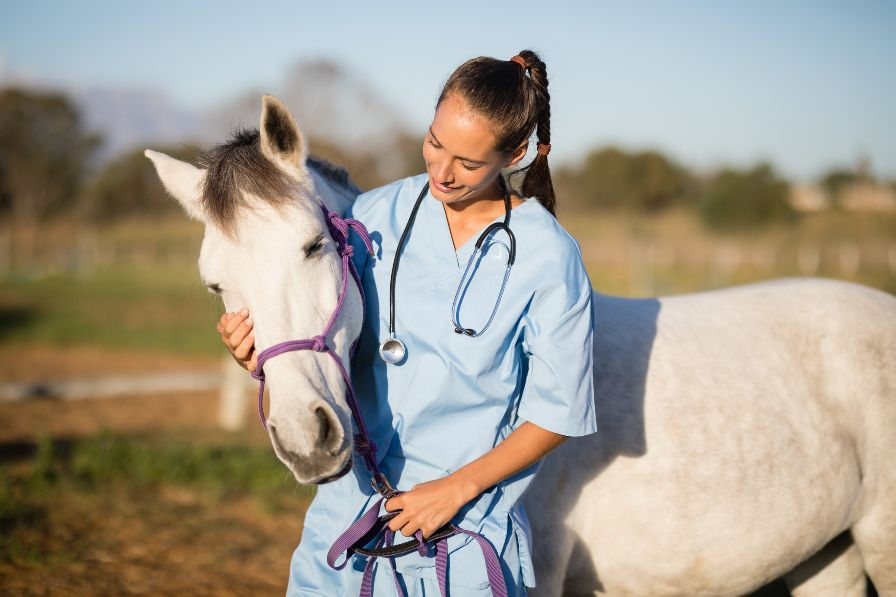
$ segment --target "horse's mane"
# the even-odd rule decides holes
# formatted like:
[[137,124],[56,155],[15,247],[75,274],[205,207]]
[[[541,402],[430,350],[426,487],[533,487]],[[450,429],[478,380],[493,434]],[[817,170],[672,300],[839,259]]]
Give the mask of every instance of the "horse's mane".
[[[281,205],[295,199],[295,181],[263,155],[260,146],[260,134],[258,129],[237,129],[229,140],[214,147],[200,157],[200,162],[207,172],[202,186],[200,200],[206,212],[216,225],[226,232],[233,232],[236,208],[246,203],[243,192],[252,194],[272,205]],[[316,156],[309,156],[306,161],[307,166],[330,182],[340,186],[349,194],[357,195],[360,191],[350,178],[346,170]]]
[[324,177],[330,182],[341,186],[343,190],[350,194],[355,195],[360,194],[361,190],[351,179],[349,174],[346,169],[320,157],[313,155],[309,155],[306,160],[306,164],[308,167]]

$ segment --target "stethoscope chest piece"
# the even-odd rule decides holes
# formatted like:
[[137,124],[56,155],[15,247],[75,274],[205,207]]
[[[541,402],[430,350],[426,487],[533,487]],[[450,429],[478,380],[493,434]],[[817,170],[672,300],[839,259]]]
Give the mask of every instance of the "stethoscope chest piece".
[[388,364],[398,364],[402,362],[407,355],[407,350],[405,344],[400,340],[393,336],[385,340],[380,344],[379,353],[382,359]]

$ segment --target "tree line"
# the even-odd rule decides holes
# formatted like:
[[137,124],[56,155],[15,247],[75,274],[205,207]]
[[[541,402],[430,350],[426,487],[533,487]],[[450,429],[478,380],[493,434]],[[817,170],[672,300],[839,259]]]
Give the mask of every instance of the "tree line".
[[[136,149],[97,167],[94,158],[102,138],[87,130],[73,102],[63,94],[12,88],[0,91],[0,216],[17,224],[34,224],[62,217],[100,224],[131,217],[164,218],[180,209],[168,198],[141,149]],[[695,210],[708,228],[727,230],[793,222],[797,217],[789,203],[789,184],[767,163],[747,169],[725,169],[703,177],[656,151],[629,152],[611,147],[592,150],[578,166],[554,166],[554,178],[562,209],[624,210],[651,215],[677,206]],[[311,139],[312,152],[345,167],[363,190],[423,170],[419,137],[400,132],[370,149],[348,148],[331,139]],[[843,170],[829,172],[818,183],[833,200],[840,189],[860,175]],[[182,146],[159,149],[178,158],[195,162],[200,155],[199,147]]]

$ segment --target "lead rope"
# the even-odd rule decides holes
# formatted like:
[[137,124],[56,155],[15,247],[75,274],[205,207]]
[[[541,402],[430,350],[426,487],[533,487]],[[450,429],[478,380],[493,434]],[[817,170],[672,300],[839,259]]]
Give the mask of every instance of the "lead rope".
[[[371,440],[363,420],[349,375],[339,356],[327,344],[327,338],[344,305],[349,275],[353,278],[361,294],[362,308],[366,310],[366,303],[360,278],[351,260],[354,248],[347,242],[350,229],[357,233],[370,254],[374,255],[369,233],[361,222],[350,218],[343,218],[320,204],[330,232],[342,260],[342,285],[337,304],[323,332],[309,339],[281,342],[262,351],[258,354],[256,370],[250,376],[259,381],[258,410],[261,423],[267,430],[263,399],[266,378],[263,365],[272,358],[291,351],[306,350],[328,354],[336,364],[345,383],[346,399],[358,430],[354,437],[355,449],[363,458],[365,466],[372,477],[372,486],[382,497],[334,542],[327,554],[327,563],[335,570],[342,570],[354,554],[358,543],[374,530],[378,530],[376,541],[371,537],[367,542],[373,541],[374,546],[368,558],[362,578],[360,597],[372,597],[374,571],[379,557],[386,557],[389,562],[397,594],[402,597],[406,597],[398,576],[395,557],[416,549],[421,556],[427,556],[429,551],[421,532],[415,533],[416,545],[394,545],[394,532],[387,527],[383,530],[377,528],[380,523],[379,511],[386,500],[400,493],[393,488],[377,465],[375,443]],[[487,574],[494,597],[508,597],[499,557],[493,545],[481,535],[449,524],[433,534],[440,536],[434,542],[438,583],[443,597],[447,597],[447,538],[459,534],[471,536],[476,540],[484,556]],[[354,357],[357,347],[357,342],[350,348],[350,356]],[[338,558],[344,554],[345,558],[341,564],[337,564]]]

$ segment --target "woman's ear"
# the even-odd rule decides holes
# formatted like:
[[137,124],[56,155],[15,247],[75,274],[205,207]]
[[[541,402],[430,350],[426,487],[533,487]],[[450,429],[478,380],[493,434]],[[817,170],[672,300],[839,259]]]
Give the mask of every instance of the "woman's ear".
[[509,168],[514,166],[520,162],[525,156],[527,152],[528,146],[528,140],[527,140],[514,150],[510,158],[505,167]]

